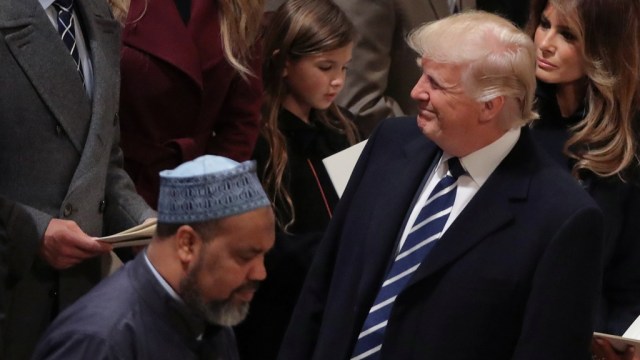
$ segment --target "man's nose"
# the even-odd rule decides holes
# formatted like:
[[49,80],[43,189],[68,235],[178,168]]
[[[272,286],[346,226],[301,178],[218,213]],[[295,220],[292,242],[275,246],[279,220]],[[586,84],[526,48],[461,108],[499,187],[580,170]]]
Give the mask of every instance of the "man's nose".
[[417,101],[428,101],[429,99],[429,95],[426,83],[425,75],[422,75],[411,91],[411,98]]
[[253,266],[249,274],[249,280],[256,281],[262,281],[266,279],[267,275],[266,269],[264,265],[264,259],[260,259],[256,264],[257,265]]

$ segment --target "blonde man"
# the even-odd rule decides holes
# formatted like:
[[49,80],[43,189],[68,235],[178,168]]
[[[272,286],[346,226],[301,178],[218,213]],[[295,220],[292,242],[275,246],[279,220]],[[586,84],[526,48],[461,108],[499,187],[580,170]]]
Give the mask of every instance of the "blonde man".
[[418,117],[390,119],[381,123],[366,145],[330,225],[305,284],[280,353],[280,359],[575,359],[588,357],[595,307],[599,290],[602,214],[583,190],[536,147],[525,124],[536,117],[531,109],[535,82],[534,75],[535,57],[532,41],[508,21],[489,13],[471,12],[452,16],[419,28],[410,37],[410,44],[420,55],[422,74],[410,95],[418,103]]

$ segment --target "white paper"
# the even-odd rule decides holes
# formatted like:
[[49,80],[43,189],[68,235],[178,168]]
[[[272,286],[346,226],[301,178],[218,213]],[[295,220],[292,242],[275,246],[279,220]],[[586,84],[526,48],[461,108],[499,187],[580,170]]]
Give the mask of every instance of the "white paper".
[[150,221],[123,231],[119,233],[96,239],[99,241],[108,242],[112,244],[114,248],[129,246],[144,245],[149,243],[155,232],[157,222],[156,218],[152,221]]
[[594,337],[598,337],[603,338],[610,342],[612,346],[618,351],[623,352],[629,345],[634,346],[637,348],[640,348],[640,315],[631,325],[625,332],[622,336],[618,336],[607,334],[602,333],[594,332]]
[[352,172],[359,157],[367,141],[367,139],[344,150],[323,159],[323,163],[339,197],[341,197],[345,189]]
[[638,317],[625,332],[622,336],[626,338],[637,339],[635,340],[640,340],[640,317]]

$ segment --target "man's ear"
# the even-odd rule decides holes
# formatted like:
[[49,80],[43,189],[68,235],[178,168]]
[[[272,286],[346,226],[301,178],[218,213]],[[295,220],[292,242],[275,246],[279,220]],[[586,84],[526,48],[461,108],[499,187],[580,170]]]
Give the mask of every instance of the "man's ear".
[[490,100],[483,102],[481,105],[480,121],[484,123],[496,118],[503,108],[505,103],[505,96],[498,96]]
[[188,267],[192,262],[196,260],[203,243],[201,236],[189,225],[182,225],[177,230],[175,238],[178,257],[180,261],[184,266]]

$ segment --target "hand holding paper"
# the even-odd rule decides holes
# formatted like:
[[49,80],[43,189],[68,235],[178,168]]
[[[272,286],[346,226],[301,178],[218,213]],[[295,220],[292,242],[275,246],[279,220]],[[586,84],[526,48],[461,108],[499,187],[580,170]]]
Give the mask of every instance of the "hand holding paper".
[[[615,359],[630,360],[640,359],[640,354],[635,354],[634,356],[635,351],[629,351],[629,347],[633,347],[636,349],[640,349],[640,317],[638,317],[622,336],[618,336],[602,333],[594,332],[594,343],[592,347],[594,354],[603,358],[617,360]],[[614,348],[618,352],[617,357],[607,353],[610,347]],[[603,344],[597,340],[605,339],[610,345]]]

